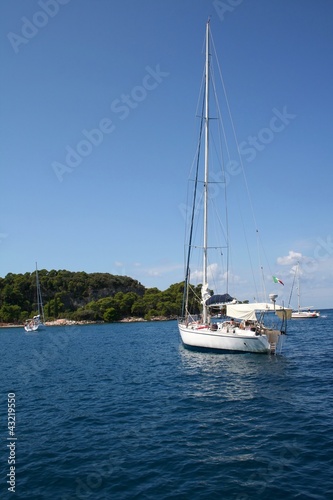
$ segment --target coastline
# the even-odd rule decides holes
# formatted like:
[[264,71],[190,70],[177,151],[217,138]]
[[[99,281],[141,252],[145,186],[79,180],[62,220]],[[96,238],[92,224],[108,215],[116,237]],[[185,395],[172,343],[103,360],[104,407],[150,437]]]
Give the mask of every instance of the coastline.
[[[69,320],[65,318],[61,318],[53,321],[46,321],[44,326],[70,326],[79,325],[104,324],[109,324],[102,321],[79,321]],[[166,321],[175,320],[177,317],[172,317],[156,316],[158,317],[153,317],[149,320],[139,317],[129,317],[125,318],[113,323],[123,323],[146,322],[151,322]],[[0,323],[0,328],[24,328],[24,324]]]

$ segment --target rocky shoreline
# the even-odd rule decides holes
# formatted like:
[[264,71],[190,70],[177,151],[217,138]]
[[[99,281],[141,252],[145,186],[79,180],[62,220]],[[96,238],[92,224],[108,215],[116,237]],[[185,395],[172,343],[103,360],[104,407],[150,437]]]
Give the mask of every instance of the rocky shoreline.
[[[78,325],[101,324],[108,324],[101,321],[78,321],[70,320],[64,318],[51,321],[46,321],[44,326],[68,326]],[[144,322],[148,322],[146,319],[138,317],[126,317],[116,323],[123,323]],[[0,323],[0,328],[23,328],[24,324]],[[168,321],[178,319],[175,317],[170,317],[158,316],[156,317],[152,317],[149,321]]]

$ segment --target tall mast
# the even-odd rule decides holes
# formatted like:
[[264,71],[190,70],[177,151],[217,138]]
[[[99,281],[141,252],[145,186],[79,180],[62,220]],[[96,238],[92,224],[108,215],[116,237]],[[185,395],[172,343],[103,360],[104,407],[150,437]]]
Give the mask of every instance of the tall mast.
[[40,286],[38,273],[37,262],[36,263],[36,278],[37,296],[37,302],[38,314],[41,316],[43,324],[45,322],[43,305],[42,300],[42,298]]
[[299,261],[297,264],[297,272],[298,284],[297,282],[298,288],[298,311],[299,313],[301,308],[300,301],[300,274]]
[[38,314],[40,314],[40,299],[39,282],[38,273],[37,262],[35,263],[36,271],[36,281],[37,299],[37,306]]
[[[205,161],[204,184],[204,220],[203,251],[203,286],[206,291],[208,283],[207,272],[207,249],[208,243],[207,239],[208,229],[208,181],[209,175],[208,171],[209,153],[209,19],[206,25],[206,52],[205,75],[205,114],[204,118],[205,126]],[[203,322],[207,323],[207,309],[204,303],[203,310]]]

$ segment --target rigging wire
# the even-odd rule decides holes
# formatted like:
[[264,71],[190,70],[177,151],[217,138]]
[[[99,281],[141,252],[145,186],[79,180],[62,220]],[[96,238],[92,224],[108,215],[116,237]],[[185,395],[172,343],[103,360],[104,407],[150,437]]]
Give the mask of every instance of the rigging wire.
[[[221,255],[222,269],[226,263],[227,272],[224,274],[226,283],[227,293],[229,288],[230,244],[230,234],[227,197],[227,180],[226,163],[224,157],[225,151],[227,159],[231,163],[231,154],[227,137],[225,124],[222,117],[226,114],[229,118],[230,123],[227,128],[231,128],[232,134],[236,145],[237,153],[250,206],[250,210],[254,225],[257,244],[257,249],[259,264],[263,275],[263,269],[260,248],[264,251],[254,211],[253,204],[250,195],[250,191],[241,154],[239,149],[237,137],[220,65],[217,56],[216,48],[211,32],[210,34],[211,43],[215,56],[219,77],[225,97],[225,102],[227,113],[222,113],[217,96],[217,91],[213,68],[211,67],[212,75],[211,82],[216,106],[219,135],[218,145],[213,141],[217,156],[217,152],[219,149],[219,165],[221,169],[222,176],[222,180],[215,183],[224,185],[224,190],[226,225],[223,231],[225,235],[227,252],[226,257],[223,255],[222,246],[219,247]],[[199,164],[201,152],[201,146],[204,124],[204,103],[205,99],[204,82],[205,71],[204,69],[196,110],[198,115],[200,104],[200,97],[202,94],[202,101],[200,117],[199,139],[196,154],[192,166],[195,172],[194,179],[194,185],[192,197],[192,208],[190,218],[189,232],[186,237],[184,249],[187,247],[187,252],[185,270],[185,279],[182,315],[184,311],[189,284],[190,272],[189,266],[192,250],[196,246],[193,244],[194,232],[194,222],[198,205]],[[250,247],[246,232],[244,219],[241,214],[241,219],[243,230],[245,243],[250,262],[250,267],[253,281],[256,293],[258,295],[253,263],[251,257]],[[267,255],[263,253],[268,264]],[[219,220],[222,228],[223,226],[221,220]],[[263,287],[264,287],[264,279],[262,279]],[[210,180],[209,184],[215,182]],[[264,288],[264,295],[267,293]],[[215,119],[210,116],[210,120]],[[188,192],[188,200],[190,195]],[[214,205],[217,214],[216,206]]]
[[291,289],[290,294],[288,305],[287,307],[289,308],[290,306],[291,301],[294,287],[299,264],[299,262],[297,262],[297,266],[295,270],[294,268],[294,274],[293,281]]
[[[238,140],[229,102],[221,69],[217,55],[217,51],[212,34],[211,35],[211,44],[213,48],[214,52],[219,75],[223,90],[225,98],[226,107],[228,112],[231,128],[235,143],[237,151],[238,158],[243,176],[243,178],[250,206],[252,218],[254,224],[257,243],[257,249],[259,265],[263,270],[260,248],[261,247],[268,266],[270,274],[271,271],[267,257],[265,253],[263,245],[260,236],[260,234],[251,197],[250,195],[250,191],[245,171],[244,165],[239,148],[238,144]],[[226,141],[226,148],[228,155],[229,162],[231,161],[230,152]],[[223,131],[224,136],[226,138],[225,129],[223,125]],[[252,261],[251,263],[252,274],[253,274]],[[221,117],[221,123],[223,124],[223,121]],[[266,294],[264,289],[264,291],[264,297]],[[263,288],[264,286],[264,280],[263,282]],[[220,114],[220,107],[219,112]],[[255,284],[255,278],[254,281]]]
[[240,152],[238,144],[238,140],[233,120],[225,86],[220,65],[218,60],[216,48],[214,42],[212,35],[211,34],[213,48],[216,55],[216,60],[219,74],[224,93],[226,101],[226,104],[230,121],[231,126],[235,142],[240,163],[245,185],[249,200],[251,208],[252,216],[254,223],[256,230],[258,227],[253,206],[250,194],[250,192],[245,172],[244,166]]
[[[190,261],[191,251],[193,232],[193,225],[195,213],[196,205],[197,192],[199,165],[201,146],[201,140],[203,128],[203,118],[201,118],[200,127],[198,148],[197,149],[197,155],[196,166],[195,181],[193,193],[193,198],[191,218],[189,238],[188,245],[188,249],[186,265],[185,270],[185,277],[184,290],[182,312],[182,316],[184,316],[185,310],[187,307],[186,301],[188,284],[189,282],[189,277],[190,267],[189,269]],[[204,100],[203,105],[204,107]]]

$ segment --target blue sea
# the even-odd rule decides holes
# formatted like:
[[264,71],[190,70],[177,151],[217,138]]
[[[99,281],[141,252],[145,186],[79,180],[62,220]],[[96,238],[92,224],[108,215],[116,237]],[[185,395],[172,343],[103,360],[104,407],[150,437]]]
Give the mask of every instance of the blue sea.
[[[290,321],[287,340],[282,355],[214,353],[189,351],[181,345],[176,321],[57,327],[49,327],[43,331],[27,334],[23,329],[1,328],[0,406],[1,410],[0,498],[43,500],[104,499],[177,499],[181,500],[222,499],[242,500],[257,499],[333,499],[333,310],[327,310],[317,319]],[[8,415],[12,416],[15,409],[15,429],[11,417],[8,429]],[[8,491],[11,479],[15,492]]]

